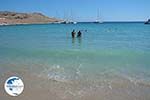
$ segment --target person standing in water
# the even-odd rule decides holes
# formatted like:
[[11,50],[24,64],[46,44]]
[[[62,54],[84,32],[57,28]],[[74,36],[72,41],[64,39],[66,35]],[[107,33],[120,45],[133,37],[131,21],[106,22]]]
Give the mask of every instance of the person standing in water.
[[74,29],[72,32],[72,38],[75,38],[76,33]]
[[80,30],[77,35],[78,38],[82,36],[82,34]]

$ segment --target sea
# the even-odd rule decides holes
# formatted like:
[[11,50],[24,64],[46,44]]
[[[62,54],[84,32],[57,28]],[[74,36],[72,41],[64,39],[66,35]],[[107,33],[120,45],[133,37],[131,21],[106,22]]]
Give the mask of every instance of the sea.
[[[96,91],[96,89],[106,89],[102,92],[105,92],[110,89],[110,90],[114,90],[113,93],[120,93],[121,91],[125,91],[120,95],[124,96],[126,92],[130,98],[130,96],[137,100],[150,100],[150,35],[150,25],[146,25],[141,22],[108,22],[100,24],[90,23],[66,24],[43,24],[21,25],[16,25],[0,26],[0,73],[1,75],[8,72],[15,71],[21,71],[26,70],[33,74],[38,76],[43,77],[49,80],[53,80],[59,82],[73,83],[77,82],[76,85],[81,85],[80,92],[80,97],[82,89],[82,95],[86,94],[85,91]],[[76,34],[79,30],[82,32],[82,36],[79,39],[78,37],[72,38],[71,35],[72,30],[76,30]]]

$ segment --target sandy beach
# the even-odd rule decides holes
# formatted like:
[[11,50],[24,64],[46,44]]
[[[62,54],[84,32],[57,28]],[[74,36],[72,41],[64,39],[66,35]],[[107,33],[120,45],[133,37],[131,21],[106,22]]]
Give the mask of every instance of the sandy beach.
[[[135,83],[129,80],[125,79],[121,79],[121,77],[115,78],[112,80],[100,82],[97,82],[96,85],[92,85],[96,83],[92,81],[88,83],[83,81],[75,81],[61,82],[56,80],[52,80],[44,77],[33,74],[27,71],[16,71],[14,72],[8,72],[0,76],[1,77],[0,82],[0,96],[2,100],[48,100],[94,100],[149,100],[150,96],[149,94],[150,92],[150,84],[146,84],[142,83],[139,82]],[[16,97],[12,97],[7,94],[6,93],[4,90],[3,85],[4,87],[4,81],[10,76],[15,75],[13,74],[20,76],[20,77],[23,81],[25,85],[25,86],[24,90],[22,94]]]

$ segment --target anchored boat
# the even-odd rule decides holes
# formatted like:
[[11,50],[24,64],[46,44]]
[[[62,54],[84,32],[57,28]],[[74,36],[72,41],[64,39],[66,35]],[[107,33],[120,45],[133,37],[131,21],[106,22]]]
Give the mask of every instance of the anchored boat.
[[149,20],[144,23],[146,24],[150,24],[150,19],[147,19]]

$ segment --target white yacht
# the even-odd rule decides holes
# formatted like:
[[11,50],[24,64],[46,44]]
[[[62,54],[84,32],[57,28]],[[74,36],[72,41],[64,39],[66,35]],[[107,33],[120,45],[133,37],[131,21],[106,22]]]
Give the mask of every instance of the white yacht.
[[97,19],[92,23],[103,23],[100,17],[100,13],[98,8],[97,15]]

